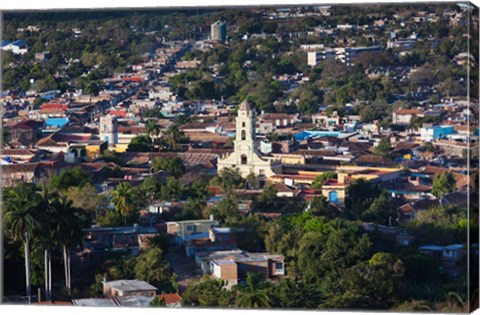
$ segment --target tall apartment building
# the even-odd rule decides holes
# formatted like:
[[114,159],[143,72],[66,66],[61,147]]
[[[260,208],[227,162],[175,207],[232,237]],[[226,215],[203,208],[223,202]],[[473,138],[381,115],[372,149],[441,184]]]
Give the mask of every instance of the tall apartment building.
[[226,42],[227,38],[227,22],[218,20],[219,21],[217,21],[211,25],[211,40],[218,40],[216,41]]

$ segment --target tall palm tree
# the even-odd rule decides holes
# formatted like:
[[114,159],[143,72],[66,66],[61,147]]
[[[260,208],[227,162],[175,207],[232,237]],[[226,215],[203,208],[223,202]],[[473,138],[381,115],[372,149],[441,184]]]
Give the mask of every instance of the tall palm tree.
[[44,184],[39,192],[39,204],[41,209],[43,210],[41,214],[40,221],[41,228],[40,243],[44,250],[44,273],[45,297],[46,301],[51,300],[51,285],[52,281],[51,266],[51,251],[56,238],[53,230],[56,218],[57,218],[54,205],[58,200],[58,194],[49,190],[47,185]]
[[174,151],[178,149],[178,144],[180,143],[184,143],[187,139],[187,138],[184,133],[180,130],[179,130],[177,126],[174,125],[169,128],[163,132],[162,138],[165,150],[168,151]]
[[130,184],[126,182],[121,182],[111,193],[111,200],[115,205],[118,212],[124,216],[124,222],[126,225],[126,219],[127,215],[133,211],[135,207],[135,192],[133,188]]
[[237,302],[236,300],[237,307],[248,308],[258,308],[262,307],[265,308],[270,307],[270,299],[266,293],[264,289],[264,285],[262,282],[261,275],[258,273],[247,273],[246,284],[245,288],[240,288],[237,294]]
[[71,273],[70,254],[70,250],[73,246],[81,244],[82,238],[82,219],[79,210],[72,205],[72,201],[63,196],[59,200],[55,201],[54,206],[56,218],[55,223],[55,238],[61,247],[63,252],[65,275],[65,282],[68,294],[71,295]]
[[38,201],[35,197],[32,187],[26,184],[21,184],[9,192],[5,199],[5,207],[4,220],[7,233],[15,240],[22,240],[24,244],[26,282],[26,292],[29,304],[31,302],[30,251],[30,240],[34,229],[38,224],[37,219],[35,216],[35,209],[38,205]]
[[152,143],[154,142],[154,138],[158,136],[160,131],[159,127],[156,124],[154,120],[150,119],[146,121],[146,129],[148,136],[152,139]]

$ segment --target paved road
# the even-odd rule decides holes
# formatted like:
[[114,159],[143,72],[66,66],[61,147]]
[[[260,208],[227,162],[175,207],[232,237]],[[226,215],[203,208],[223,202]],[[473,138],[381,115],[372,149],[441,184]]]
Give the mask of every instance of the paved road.
[[185,257],[181,251],[176,250],[170,252],[166,254],[165,258],[170,264],[171,268],[177,275],[177,281],[179,285],[179,291],[184,292],[188,282],[193,279],[197,279],[202,277],[202,273],[200,267],[195,264],[194,260],[189,258]]

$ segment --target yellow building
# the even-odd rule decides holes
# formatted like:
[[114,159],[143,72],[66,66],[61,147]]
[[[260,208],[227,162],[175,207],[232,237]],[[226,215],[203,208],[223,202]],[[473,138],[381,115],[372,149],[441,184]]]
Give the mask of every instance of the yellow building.
[[292,174],[275,174],[268,179],[273,182],[282,183],[286,184],[288,186],[295,186],[301,184],[312,184],[316,178],[318,176],[328,171],[336,172],[337,176],[337,179],[330,179],[325,182],[322,187],[322,195],[326,197],[330,202],[343,206],[345,205],[346,191],[350,183],[358,179],[363,178],[368,181],[380,183],[392,183],[396,181],[402,172],[402,169],[396,168],[370,167],[356,166],[339,166],[323,171],[305,171],[299,170]]
[[327,200],[331,202],[340,206],[344,206],[345,204],[346,189],[347,185],[345,179],[348,175],[342,172],[337,172],[338,179],[330,179],[325,182],[322,186],[322,195],[327,198]]

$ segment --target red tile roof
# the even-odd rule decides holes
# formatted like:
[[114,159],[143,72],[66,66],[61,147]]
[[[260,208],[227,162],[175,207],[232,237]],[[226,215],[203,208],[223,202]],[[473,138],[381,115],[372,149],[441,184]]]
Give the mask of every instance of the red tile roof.
[[55,103],[49,103],[47,104],[43,104],[41,107],[42,110],[47,109],[55,109],[66,110],[68,109],[68,105],[67,104]]
[[16,129],[26,129],[24,130],[40,128],[43,126],[43,122],[33,120],[29,119],[24,119],[11,127],[11,128]]
[[419,110],[415,109],[401,109],[395,112],[396,115],[418,115],[423,114],[423,112]]
[[165,302],[165,304],[171,304],[178,303],[182,301],[182,297],[177,293],[173,293],[167,294],[164,293],[164,294],[159,295],[159,298],[164,300]]
[[125,77],[127,78],[122,78],[123,81],[132,82],[143,82],[144,80],[142,78],[138,77]]
[[240,105],[239,110],[242,111],[250,111],[251,109],[249,104],[247,100],[244,100]]

